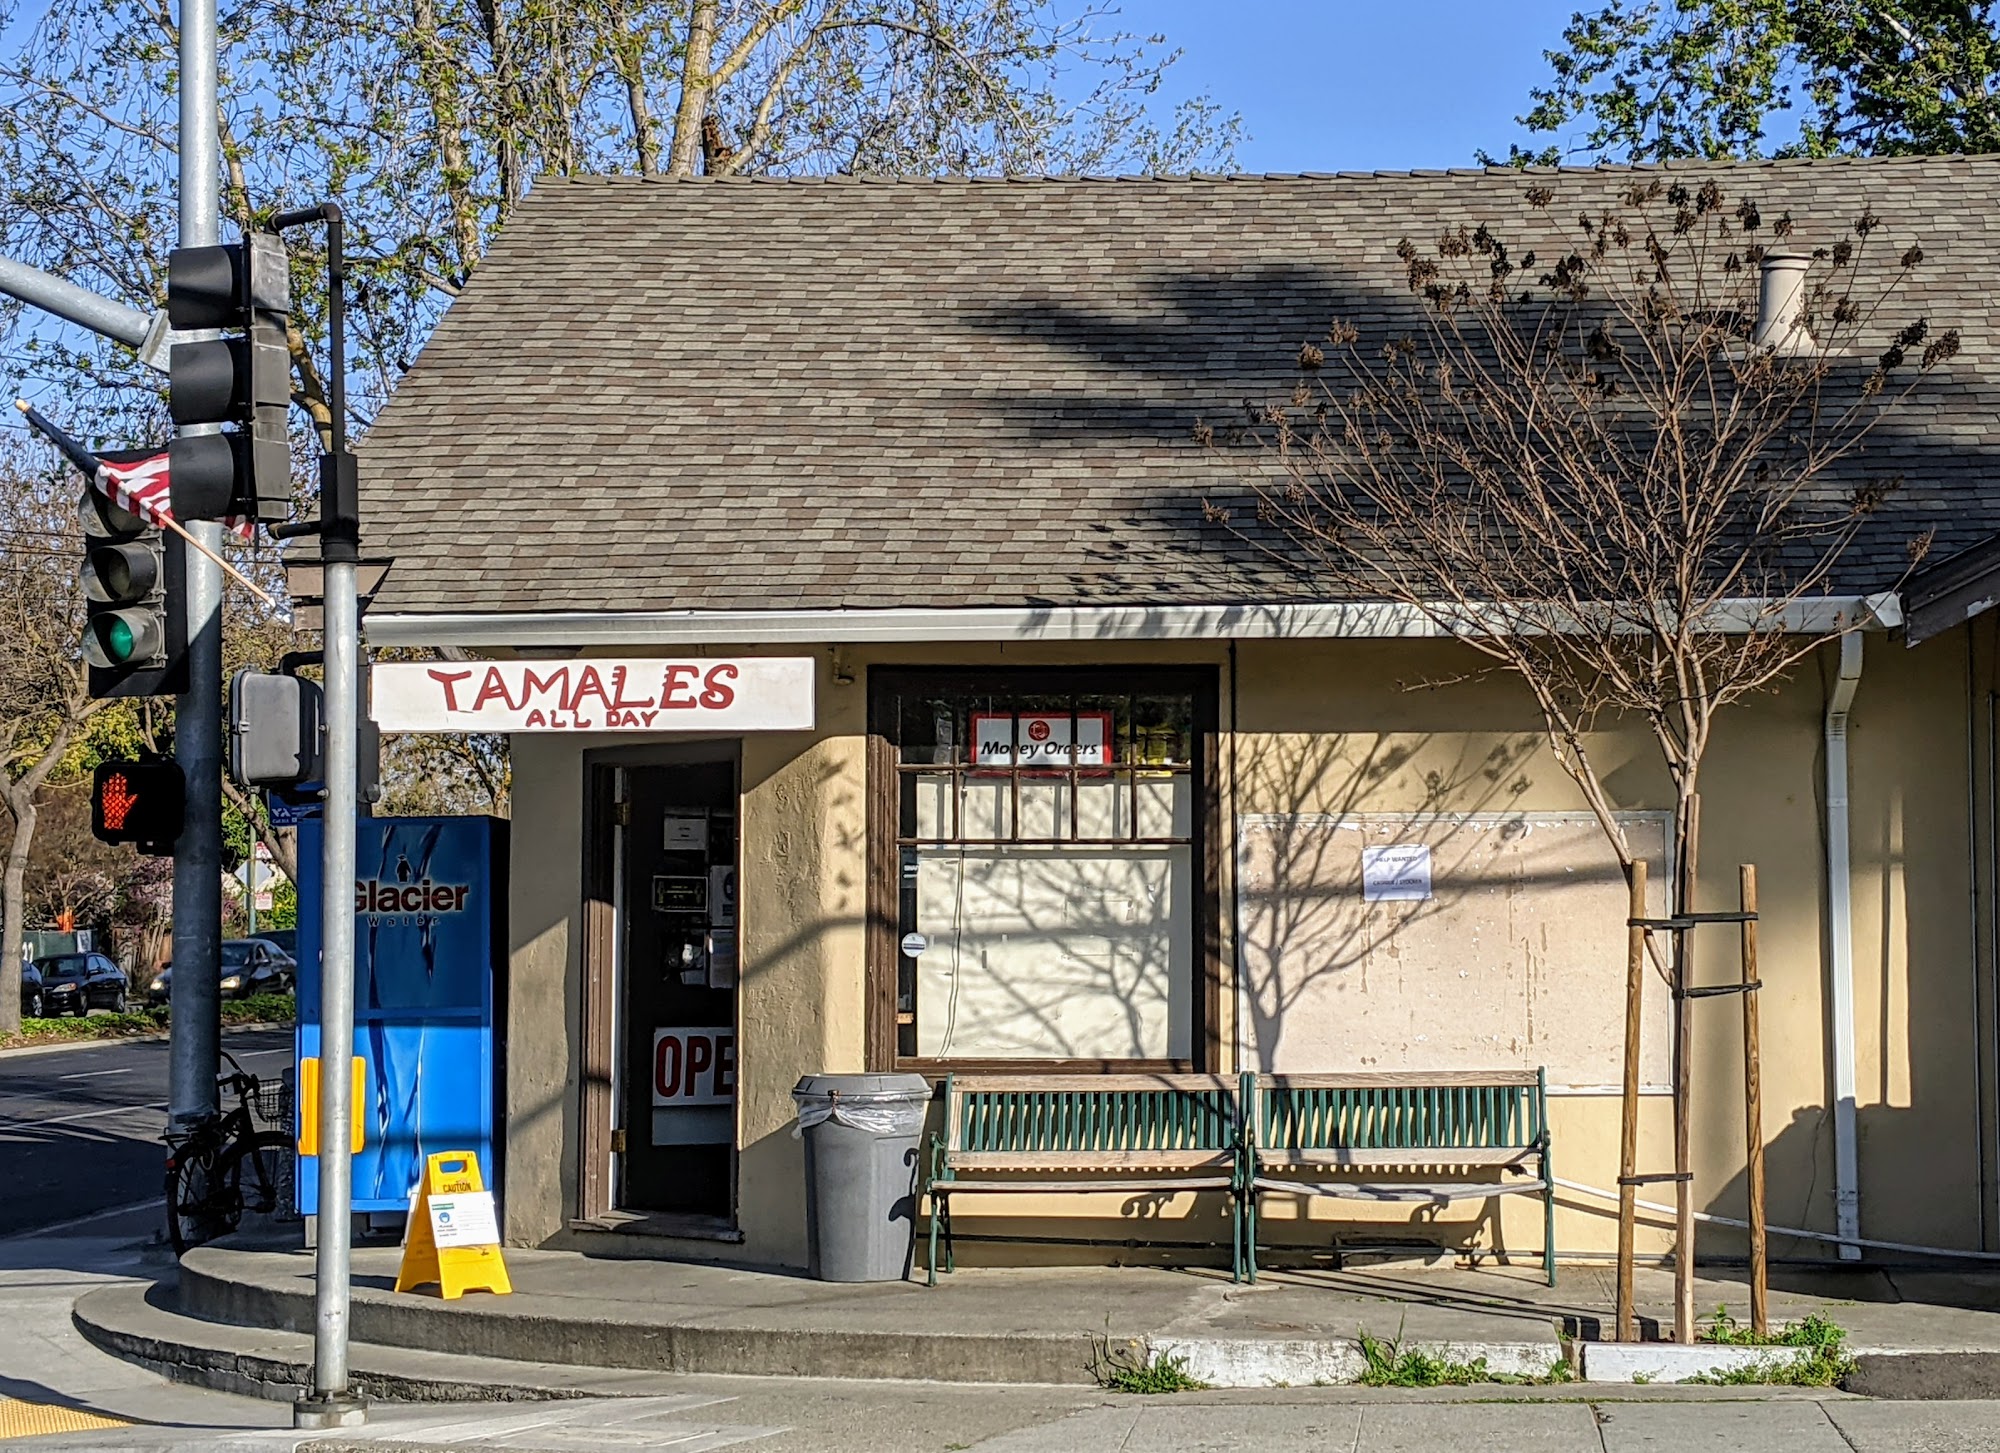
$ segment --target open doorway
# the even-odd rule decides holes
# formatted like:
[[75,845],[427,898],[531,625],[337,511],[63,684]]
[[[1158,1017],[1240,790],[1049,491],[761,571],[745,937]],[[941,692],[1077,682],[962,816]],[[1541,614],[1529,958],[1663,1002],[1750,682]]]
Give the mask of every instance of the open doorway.
[[586,1140],[603,1147],[604,1181],[585,1185],[585,1215],[646,1219],[675,1234],[729,1234],[735,1225],[738,769],[733,743],[705,747],[699,759],[626,763],[603,769],[609,821],[600,836],[597,906],[607,909],[609,935],[595,935],[585,992],[590,1039],[598,1050],[601,1092],[585,1094]]

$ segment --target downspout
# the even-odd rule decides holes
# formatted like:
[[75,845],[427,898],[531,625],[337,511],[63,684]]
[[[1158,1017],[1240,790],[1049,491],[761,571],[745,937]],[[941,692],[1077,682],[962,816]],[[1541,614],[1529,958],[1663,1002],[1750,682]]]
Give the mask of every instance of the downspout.
[[1856,1112],[1856,1064],[1853,968],[1848,736],[1849,712],[1862,671],[1863,637],[1857,628],[1840,637],[1839,666],[1825,712],[1825,830],[1828,894],[1827,900],[1834,1115],[1836,1226],[1841,1260],[1857,1260],[1861,1257]]

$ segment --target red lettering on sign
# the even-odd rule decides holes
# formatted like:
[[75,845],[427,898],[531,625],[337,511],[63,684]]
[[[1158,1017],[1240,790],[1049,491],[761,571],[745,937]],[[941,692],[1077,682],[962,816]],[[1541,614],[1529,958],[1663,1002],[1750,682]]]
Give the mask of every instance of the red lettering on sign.
[[655,699],[651,697],[628,699],[623,695],[628,676],[628,669],[623,666],[616,666],[612,672],[612,688],[615,699],[610,703],[613,707],[625,709],[640,709],[655,706]]
[[735,1075],[736,1067],[734,1036],[721,1036],[717,1042],[715,1088],[717,1095],[733,1095],[735,1087]]
[[679,1038],[669,1035],[660,1038],[656,1046],[655,1089],[658,1095],[672,1097],[680,1094],[681,1067],[683,1058],[682,1042]]
[[691,1096],[698,1095],[700,1091],[699,1078],[703,1072],[711,1068],[714,1061],[714,1044],[707,1036],[697,1036],[689,1038],[686,1093]]
[[473,673],[469,671],[447,672],[434,669],[429,669],[426,674],[432,679],[440,683],[446,696],[446,709],[450,711],[458,711],[455,687],[458,682],[469,679]]
[[698,666],[683,663],[671,665],[666,668],[660,703],[662,707],[672,709],[694,709],[699,701],[690,689],[700,674]]
[[497,698],[510,709],[518,709],[508,692],[505,676],[497,667],[489,667],[470,709],[477,712],[490,700]]
[[525,707],[539,694],[551,694],[557,704],[561,703],[567,690],[568,680],[568,667],[557,668],[545,676],[538,675],[533,668],[524,669],[522,679],[522,695],[519,705]]
[[578,712],[585,696],[593,694],[608,711],[614,705],[604,686],[599,672],[592,666],[585,666],[579,676],[574,692],[566,702],[566,708],[573,713]]
[[722,710],[732,705],[735,699],[735,690],[729,683],[735,681],[740,673],[735,665],[723,664],[710,668],[704,680],[705,688],[699,699],[702,707],[713,710]]

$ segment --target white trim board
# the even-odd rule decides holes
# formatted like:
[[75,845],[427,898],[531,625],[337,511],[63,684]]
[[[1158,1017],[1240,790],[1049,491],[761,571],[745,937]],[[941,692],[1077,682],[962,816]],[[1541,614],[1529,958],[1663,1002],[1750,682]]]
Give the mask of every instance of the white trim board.
[[[418,614],[369,612],[364,619],[365,637],[375,646],[455,646],[487,649],[964,642],[1281,639],[1416,639],[1449,637],[1431,613],[1415,606],[1384,603],[1253,602],[1221,605],[1165,604],[1121,606],[535,612]],[[1873,630],[1902,624],[1899,597],[1883,595],[1815,597],[1794,602],[1781,616],[1787,630],[1817,634],[1851,621]],[[1748,599],[1725,603],[1715,629],[1731,632],[1770,627],[1767,605]]]

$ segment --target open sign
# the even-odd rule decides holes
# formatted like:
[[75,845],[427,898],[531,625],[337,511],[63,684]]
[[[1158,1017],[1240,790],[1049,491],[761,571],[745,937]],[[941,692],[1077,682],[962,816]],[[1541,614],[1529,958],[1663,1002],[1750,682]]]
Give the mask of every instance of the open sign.
[[657,1028],[654,1037],[652,1103],[656,1107],[711,1106],[733,1104],[736,1077],[735,1032],[730,1028],[677,1028]]

